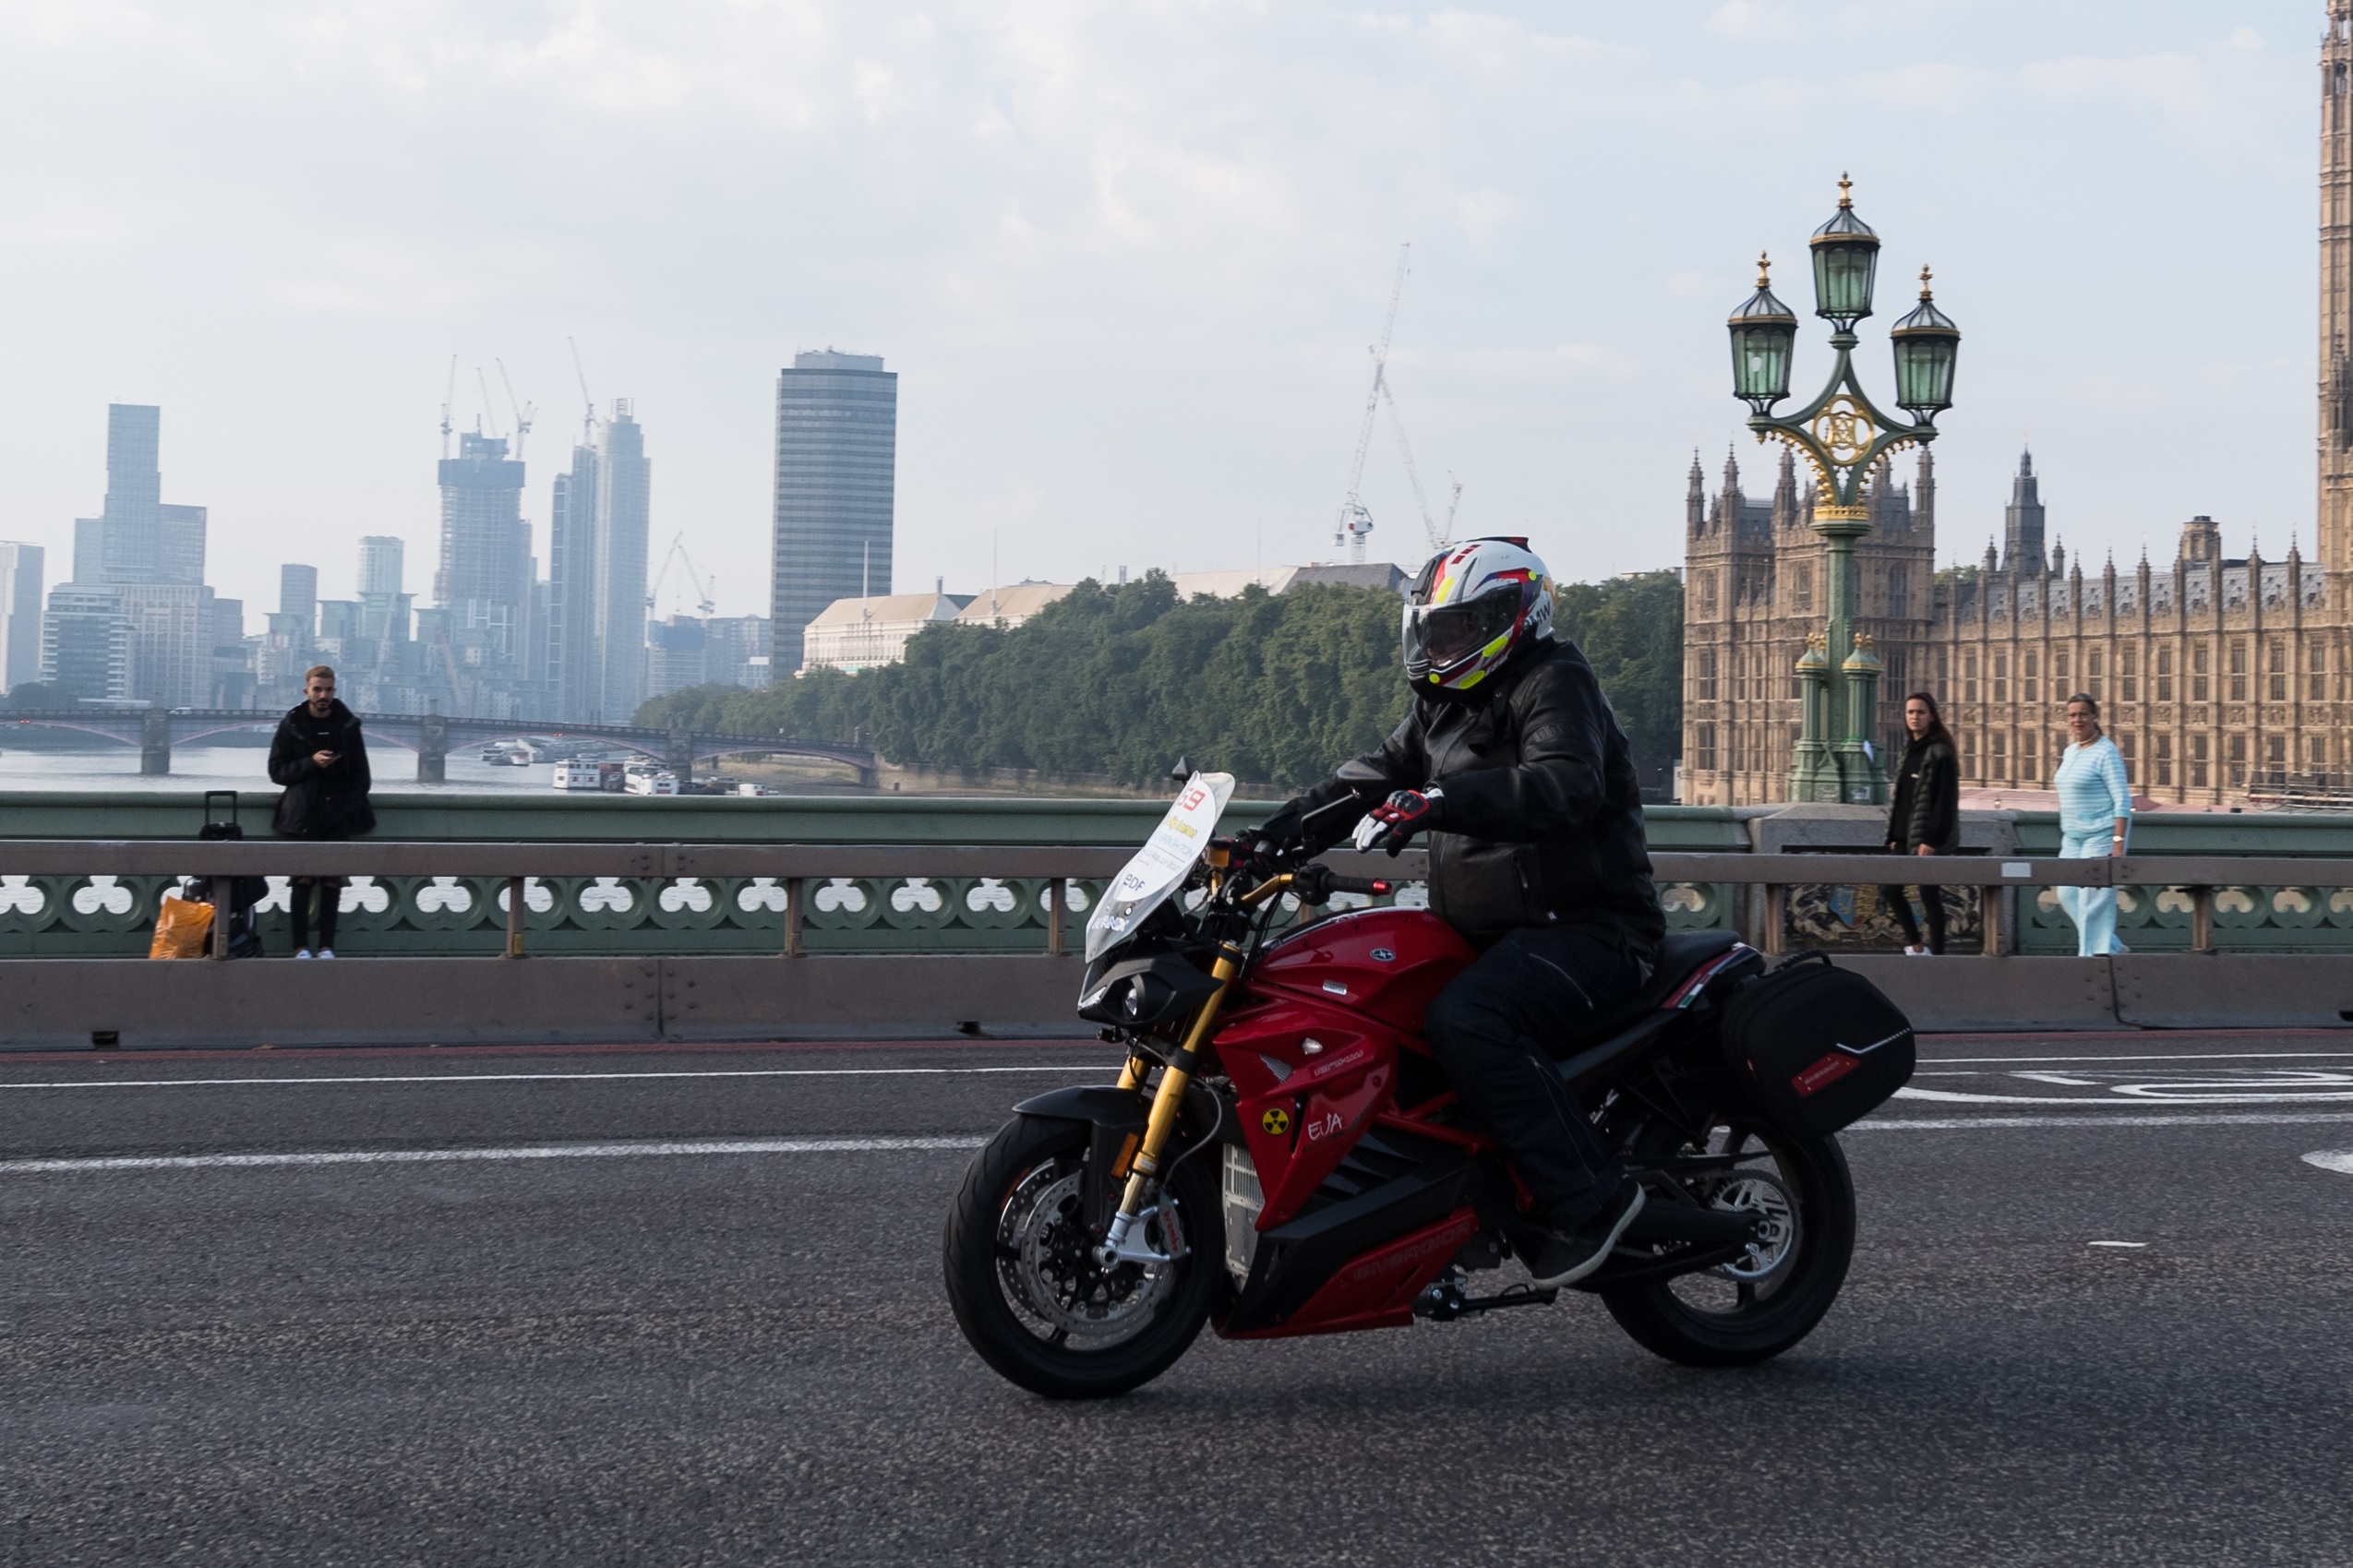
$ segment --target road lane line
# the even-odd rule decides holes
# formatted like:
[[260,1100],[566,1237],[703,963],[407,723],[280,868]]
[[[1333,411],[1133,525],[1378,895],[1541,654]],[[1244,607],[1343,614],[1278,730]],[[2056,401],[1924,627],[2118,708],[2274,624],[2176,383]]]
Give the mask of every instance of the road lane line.
[[159,1156],[123,1156],[0,1160],[0,1177],[23,1175],[485,1162],[535,1161],[563,1159],[966,1150],[979,1147],[986,1139],[970,1135],[945,1137],[815,1138],[586,1143],[462,1149],[422,1149]]
[[594,1072],[414,1074],[366,1076],[256,1077],[199,1079],[0,1082],[0,1091],[139,1087],[241,1086],[498,1083],[536,1082],[937,1075],[1065,1074],[1114,1073],[1114,1068],[1065,1064],[1054,1065],[950,1068],[942,1067],[844,1069],[747,1070]]
[[[1843,1130],[1846,1132],[1886,1131],[1940,1131],[1993,1129],[2215,1127],[2226,1126],[2264,1126],[2353,1122],[2353,1112],[2189,1113],[2175,1115],[2117,1114],[2113,1115],[2057,1116],[2043,1114],[2017,1116],[1987,1115],[1942,1119],[1867,1118]],[[2014,1101],[2011,1103],[2087,1105],[2100,1102],[2064,1101]]]
[[[978,1133],[957,1136],[895,1136],[586,1143],[479,1148],[330,1151],[184,1155],[0,1159],[0,1179],[12,1176],[454,1163],[506,1163],[570,1159],[894,1152],[960,1151],[979,1148],[987,1139]],[[1846,1131],[1974,1131],[1993,1129],[2149,1128],[2353,1123],[2353,1113],[2316,1112],[2068,1117],[2047,1116],[1864,1119]],[[2353,1152],[2305,1155],[2311,1162],[2344,1161],[2325,1167],[2353,1173]]]
[[2343,1174],[2353,1175],[2353,1151],[2316,1151],[2302,1155],[2304,1161],[2321,1168]]
[[[1895,1091],[1897,1097],[1908,1100],[1993,1106],[2067,1106],[2086,1108],[2108,1106],[2123,1107],[2153,1103],[2205,1104],[2332,1103],[2353,1100],[2353,1088],[2265,1091],[2251,1086],[2247,1092],[2143,1094],[2131,1095],[2132,1085],[2111,1085],[2119,1098],[2104,1099],[2083,1096],[2050,1096],[1924,1089],[1907,1085]],[[2171,1088],[2167,1084],[2145,1087]]]
[[2353,1051],[2306,1051],[2170,1053],[2137,1055],[2078,1055],[1969,1058],[1920,1058],[1937,1065],[2088,1062],[2092,1063],[2151,1061],[2172,1062],[2215,1059],[2236,1060],[2353,1057]]

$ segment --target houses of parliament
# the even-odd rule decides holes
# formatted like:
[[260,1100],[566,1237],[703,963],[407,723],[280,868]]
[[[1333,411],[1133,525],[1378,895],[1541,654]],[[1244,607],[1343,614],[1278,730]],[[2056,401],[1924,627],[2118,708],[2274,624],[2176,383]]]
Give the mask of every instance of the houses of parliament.
[[[2047,789],[2065,737],[2059,705],[2078,690],[2096,697],[2138,793],[2162,802],[2234,805],[2253,791],[2346,794],[2353,781],[2353,0],[2330,0],[2322,58],[2317,558],[2227,556],[2221,526],[2203,515],[2183,523],[2169,564],[2087,562],[2049,545],[2031,452],[2021,456],[1999,540],[1975,567],[1935,570],[1936,483],[1931,451],[1921,450],[1907,483],[1884,463],[1870,480],[1871,532],[1856,544],[1855,629],[1872,640],[1886,667],[1875,731],[1881,748],[1900,750],[1903,694],[1922,688],[1937,693],[1959,747],[1963,787]],[[1696,457],[1687,485],[1682,801],[1737,806],[1786,799],[1802,700],[1796,664],[1827,612],[1826,546],[1811,527],[1815,486],[1784,449],[1766,498],[1751,499],[1731,459],[1712,497]]]

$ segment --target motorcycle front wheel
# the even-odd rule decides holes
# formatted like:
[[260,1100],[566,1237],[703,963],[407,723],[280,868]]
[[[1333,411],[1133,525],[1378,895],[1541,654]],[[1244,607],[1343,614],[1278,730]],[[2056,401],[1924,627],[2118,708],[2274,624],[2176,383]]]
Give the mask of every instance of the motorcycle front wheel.
[[1761,1215],[1762,1236],[1740,1259],[1704,1271],[1602,1290],[1603,1306],[1625,1331],[1647,1350],[1684,1365],[1714,1368],[1747,1366],[1776,1357],[1806,1337],[1827,1313],[1844,1281],[1855,1237],[1855,1196],[1847,1163],[1834,1138],[1795,1139],[1740,1127],[1719,1127],[1707,1152],[1739,1155],[1740,1165],[1711,1177],[1696,1195],[1713,1207]]
[[1223,1279],[1221,1215],[1208,1154],[1175,1162],[1161,1201],[1137,1228],[1150,1247],[1170,1262],[1100,1268],[1091,1254],[1098,1239],[1086,1221],[1081,1195],[1092,1130],[1081,1122],[1017,1116],[976,1155],[952,1207],[943,1239],[943,1262],[950,1305],[967,1341],[994,1371],[1024,1389],[1052,1398],[1099,1398],[1121,1394],[1159,1375],[1186,1350],[1207,1320]]

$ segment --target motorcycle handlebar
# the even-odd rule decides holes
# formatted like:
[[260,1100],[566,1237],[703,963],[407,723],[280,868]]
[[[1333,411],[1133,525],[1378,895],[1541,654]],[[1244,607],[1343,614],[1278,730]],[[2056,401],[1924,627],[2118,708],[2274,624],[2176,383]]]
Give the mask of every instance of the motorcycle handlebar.
[[1315,864],[1301,868],[1294,876],[1295,889],[1313,902],[1321,902],[1334,892],[1379,896],[1392,892],[1398,885],[1392,880],[1347,877],[1319,864]]

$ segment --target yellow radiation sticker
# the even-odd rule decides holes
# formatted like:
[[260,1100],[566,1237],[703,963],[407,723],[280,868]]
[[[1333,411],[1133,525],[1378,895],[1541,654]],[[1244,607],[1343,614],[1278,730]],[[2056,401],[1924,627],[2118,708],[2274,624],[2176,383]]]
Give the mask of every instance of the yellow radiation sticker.
[[1290,1113],[1279,1107],[1265,1110],[1260,1120],[1263,1131],[1271,1136],[1283,1136],[1290,1131],[1291,1120]]

